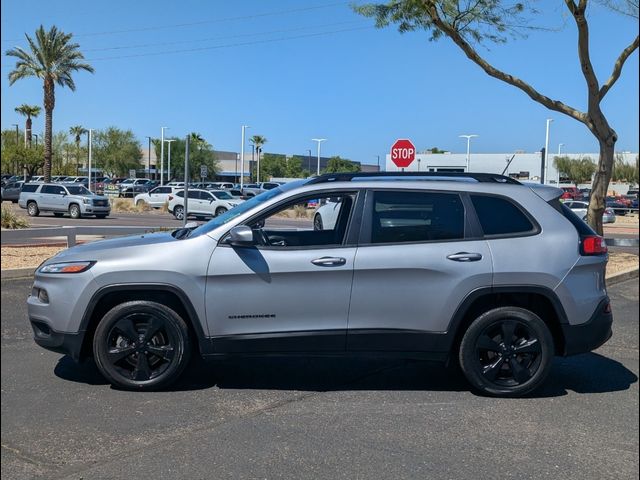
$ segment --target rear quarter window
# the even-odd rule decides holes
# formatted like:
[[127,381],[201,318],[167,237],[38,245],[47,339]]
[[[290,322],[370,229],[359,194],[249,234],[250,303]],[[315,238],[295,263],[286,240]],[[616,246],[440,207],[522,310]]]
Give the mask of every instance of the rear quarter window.
[[496,235],[510,235],[525,234],[533,232],[537,229],[522,210],[510,201],[504,198],[485,195],[470,195],[473,204],[484,234],[489,236]]
[[22,188],[22,192],[34,192],[38,189],[39,185],[37,184],[24,184]]

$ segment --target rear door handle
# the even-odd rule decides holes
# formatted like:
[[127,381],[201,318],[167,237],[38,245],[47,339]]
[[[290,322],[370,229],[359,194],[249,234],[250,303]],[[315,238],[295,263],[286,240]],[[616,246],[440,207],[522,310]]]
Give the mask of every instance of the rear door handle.
[[341,266],[346,264],[346,259],[341,257],[323,257],[312,260],[311,263],[317,266],[329,267],[334,266]]
[[478,261],[482,259],[482,255],[480,253],[476,253],[458,252],[459,253],[452,254],[447,256],[447,259],[460,262],[465,262]]

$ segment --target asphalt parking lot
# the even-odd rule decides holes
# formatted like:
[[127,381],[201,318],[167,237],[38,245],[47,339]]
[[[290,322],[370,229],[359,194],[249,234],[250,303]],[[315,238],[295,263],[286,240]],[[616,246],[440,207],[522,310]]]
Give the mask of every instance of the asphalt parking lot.
[[510,478],[614,479],[638,478],[638,283],[636,278],[610,288],[615,317],[615,336],[595,353],[556,360],[547,385],[535,395],[525,399],[501,400],[481,397],[471,393],[461,376],[440,366],[400,360],[272,359],[237,359],[209,365],[197,364],[170,392],[134,393],[115,390],[103,381],[92,362],[78,366],[68,358],[36,347],[26,320],[25,300],[31,285],[30,279],[2,281],[2,409],[2,474],[4,478],[67,478],[71,479],[154,478],[220,479],[229,478],[340,478],[351,479],[390,478],[451,479]]

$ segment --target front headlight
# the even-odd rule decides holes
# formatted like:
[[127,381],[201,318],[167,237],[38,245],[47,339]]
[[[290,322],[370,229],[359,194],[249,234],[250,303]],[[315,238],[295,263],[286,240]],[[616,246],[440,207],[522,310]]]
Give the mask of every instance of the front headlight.
[[91,199],[85,198],[83,198],[83,203],[85,204],[89,204],[90,206],[91,202]]
[[86,271],[93,266],[97,262],[93,261],[81,261],[79,262],[65,262],[50,264],[40,268],[39,271],[41,273],[60,273],[64,274],[79,273]]

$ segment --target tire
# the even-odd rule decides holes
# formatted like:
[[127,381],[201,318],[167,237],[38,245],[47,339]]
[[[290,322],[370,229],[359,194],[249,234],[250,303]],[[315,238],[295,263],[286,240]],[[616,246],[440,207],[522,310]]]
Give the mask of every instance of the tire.
[[218,216],[223,214],[227,212],[228,210],[227,208],[223,207],[218,207],[215,211],[215,216]]
[[69,213],[72,219],[77,219],[81,218],[81,212],[80,207],[76,204],[71,204],[69,207]]
[[145,205],[143,204],[147,203],[143,200],[141,199],[137,201],[135,205],[137,206],[135,207],[141,207]]
[[113,308],[102,318],[95,331],[93,342],[93,351],[97,367],[103,376],[114,386],[130,390],[156,390],[166,387],[178,379],[187,364],[191,355],[191,346],[188,327],[184,321],[175,311],[164,305],[149,301],[138,300],[123,303]]
[[184,218],[184,207],[180,205],[178,205],[174,208],[173,213],[174,217],[179,220],[183,220]]
[[552,336],[544,321],[529,310],[516,307],[501,307],[486,312],[473,321],[465,333],[460,344],[459,355],[460,366],[469,383],[482,394],[500,397],[519,397],[531,392],[540,386],[546,378],[550,370],[554,353],[554,344]]
[[314,217],[313,224],[314,230],[319,231],[323,230],[323,224],[321,216],[318,214],[317,213]]
[[39,215],[39,209],[36,202],[34,201],[29,201],[27,204],[27,214],[30,216],[35,217]]

